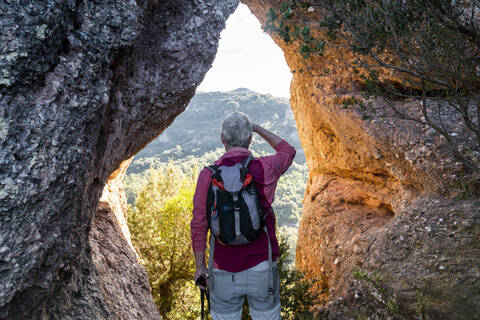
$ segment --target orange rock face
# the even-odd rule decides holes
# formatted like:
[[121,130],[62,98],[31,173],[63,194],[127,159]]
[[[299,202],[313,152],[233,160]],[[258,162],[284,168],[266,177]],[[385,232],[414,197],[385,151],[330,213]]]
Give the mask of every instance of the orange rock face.
[[[407,315],[414,312],[416,290],[423,293],[425,280],[439,276],[434,256],[445,255],[444,250],[434,244],[442,243],[453,248],[462,248],[462,240],[471,245],[471,252],[467,255],[444,257],[448,261],[455,260],[458,265],[466,264],[475,269],[474,279],[479,280],[479,268],[470,262],[472,257],[480,258],[480,253],[471,233],[461,232],[458,239],[450,239],[447,233],[406,233],[414,225],[421,230],[433,230],[439,220],[447,221],[440,215],[461,205],[471,208],[464,219],[478,220],[480,202],[460,204],[453,198],[459,194],[459,177],[465,174],[460,165],[448,152],[445,141],[425,126],[393,118],[374,116],[369,120],[362,120],[362,114],[357,108],[343,108],[342,99],[353,97],[361,99],[359,80],[349,70],[335,70],[330,77],[313,77],[297,71],[308,66],[313,74],[320,73],[323,66],[320,60],[312,58],[305,62],[295,44],[288,45],[274,36],[274,40],[284,51],[286,60],[294,75],[291,87],[291,103],[309,168],[309,179],[306,192],[297,248],[296,266],[311,276],[320,278],[323,289],[328,291],[331,300],[339,299],[348,305],[366,303],[372,306],[380,303],[374,296],[369,303],[366,292],[360,293],[360,282],[354,278],[355,270],[365,270],[380,273],[385,292],[395,297]],[[454,309],[439,306],[442,299],[459,288],[480,297],[472,282],[462,282],[460,272],[451,267],[450,276],[455,285],[445,285],[441,294],[425,295],[430,313],[441,319],[447,319]],[[265,24],[268,10],[275,1],[243,0],[261,22]],[[318,14],[305,11],[301,21],[319,35]],[[403,101],[400,106],[410,112],[418,112],[418,101]],[[375,110],[386,109],[381,99],[370,101]],[[425,246],[439,249],[426,257],[420,248]],[[385,268],[393,269],[410,271],[392,274]],[[471,303],[472,310],[480,311],[480,305]],[[469,317],[457,310],[458,319]],[[396,234],[395,245],[387,234]],[[466,298],[455,303],[457,307],[466,302]],[[418,242],[415,248],[410,241]],[[435,211],[436,205],[442,208]]]

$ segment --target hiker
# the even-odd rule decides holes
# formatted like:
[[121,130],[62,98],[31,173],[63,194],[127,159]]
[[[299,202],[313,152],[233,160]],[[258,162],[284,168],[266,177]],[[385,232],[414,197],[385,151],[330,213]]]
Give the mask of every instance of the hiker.
[[[200,289],[206,289],[200,280],[206,279],[206,283],[210,292],[211,314],[213,320],[240,319],[245,296],[247,298],[252,319],[280,319],[280,305],[279,282],[277,263],[279,248],[275,232],[275,216],[271,207],[278,179],[290,166],[296,153],[295,149],[279,136],[255,124],[244,113],[236,112],[227,117],[222,123],[221,140],[227,152],[210,167],[205,168],[200,172],[193,201],[193,217],[191,223],[191,235],[196,267],[194,278]],[[213,189],[229,194],[231,190],[222,191],[224,186],[218,180],[227,180],[226,173],[235,171],[235,166],[239,168],[236,172],[243,172],[240,187],[249,189],[241,194],[245,198],[250,194],[258,198],[258,203],[262,229],[251,231],[255,236],[246,236],[256,240],[243,244],[225,244],[229,237],[224,234],[229,229],[235,230],[236,239],[247,237],[237,234],[241,220],[232,220],[232,226],[224,226],[222,230],[214,230],[215,222],[212,217],[217,214],[217,202],[213,206],[211,201],[221,201],[212,195]],[[277,153],[271,155],[252,159],[249,147],[252,140],[252,131],[264,138]],[[217,236],[210,236],[210,249],[214,251],[210,256],[208,270],[205,260],[206,241],[209,224],[213,233],[220,232]],[[235,215],[242,209],[253,217],[252,212],[256,212],[255,205],[239,206],[235,205]],[[253,180],[249,185],[247,181],[249,175]],[[225,181],[225,188],[230,182]],[[244,167],[246,167],[246,179]],[[244,221],[242,217],[242,229]]]

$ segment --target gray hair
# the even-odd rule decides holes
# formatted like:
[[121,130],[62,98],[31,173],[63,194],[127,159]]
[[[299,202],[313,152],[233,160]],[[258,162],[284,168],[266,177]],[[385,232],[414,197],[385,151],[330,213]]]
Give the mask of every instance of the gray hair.
[[241,112],[235,112],[225,118],[222,124],[222,134],[224,138],[225,143],[231,147],[241,147],[248,148],[250,140],[252,136],[252,124],[248,116]]

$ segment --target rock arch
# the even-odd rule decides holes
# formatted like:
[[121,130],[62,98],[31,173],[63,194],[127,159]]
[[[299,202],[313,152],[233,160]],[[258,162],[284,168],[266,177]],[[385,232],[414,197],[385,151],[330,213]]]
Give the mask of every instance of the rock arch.
[[[122,163],[153,139],[183,110],[214,59],[219,35],[227,17],[237,6],[237,0],[124,1],[113,0],[94,2],[48,0],[33,2],[27,6],[16,3],[1,4],[3,33],[0,49],[0,292],[0,319],[104,319],[159,318],[147,293],[149,287],[138,287],[130,292],[118,287],[129,283],[109,282],[112,277],[109,267],[120,262],[107,244],[110,240],[124,243],[117,253],[122,253],[131,264],[127,282],[145,284],[145,273],[133,262],[136,258],[122,237],[110,201],[98,205],[102,190],[110,175],[108,189],[115,194],[115,181],[122,176]],[[448,319],[453,313],[457,319],[475,319],[479,313],[478,270],[479,201],[456,201],[449,196],[455,191],[455,161],[444,151],[442,141],[436,141],[423,128],[393,120],[365,122],[355,111],[338,108],[340,99],[359,93],[352,75],[346,73],[323,79],[305,77],[296,72],[291,89],[291,102],[310,171],[299,240],[297,265],[311,275],[320,276],[331,297],[337,301],[330,314],[331,319],[345,318],[348,309],[363,304],[374,309],[380,304],[367,287],[351,274],[354,267],[381,273],[386,282],[386,289],[410,315],[419,290],[431,310],[439,319]],[[243,0],[263,23],[272,0]],[[301,58],[295,49],[276,40],[292,70],[300,68]],[[139,295],[134,307],[122,304]],[[101,237],[110,232],[119,239]],[[431,153],[419,150],[427,145]]]

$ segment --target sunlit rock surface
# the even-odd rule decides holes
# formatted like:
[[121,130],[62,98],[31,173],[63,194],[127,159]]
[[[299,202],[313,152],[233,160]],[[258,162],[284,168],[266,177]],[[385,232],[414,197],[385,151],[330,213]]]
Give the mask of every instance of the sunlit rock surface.
[[89,243],[91,247],[94,266],[98,277],[98,285],[108,308],[112,313],[112,319],[161,319],[152,298],[146,270],[138,263],[136,253],[131,242],[126,219],[126,198],[122,181],[131,159],[123,162],[119,168],[110,176],[102,194],[97,211],[92,222],[92,228],[89,235]]
[[[94,217],[102,190],[110,174],[165,129],[186,106],[214,59],[220,33],[229,15],[237,5],[236,0],[172,1],[135,1],[131,0],[71,1],[48,0],[24,2],[10,1],[0,3],[0,145],[0,319],[138,319],[152,311],[150,318],[157,317],[150,297],[136,297],[137,303],[131,304],[134,295],[147,294],[148,286],[143,272],[136,266],[127,241],[122,243],[120,229],[112,212],[101,207],[98,216]],[[108,289],[107,279],[120,270],[130,270],[133,279],[116,279],[125,286],[125,295],[120,294],[122,288]],[[127,257],[114,257],[122,253],[129,252]],[[115,266],[117,261],[128,265]]]
[[[291,71],[295,71],[291,87],[291,104],[310,171],[298,241],[296,265],[310,275],[320,279],[322,288],[330,300],[326,307],[331,319],[346,319],[364,315],[391,315],[388,305],[391,297],[405,318],[414,318],[423,310],[435,319],[480,319],[480,309],[480,233],[480,200],[472,199],[465,200],[463,183],[471,178],[449,153],[445,141],[428,128],[396,119],[375,117],[371,120],[362,120],[362,114],[355,108],[343,108],[343,98],[360,97],[360,81],[352,71],[339,70],[328,77],[313,77],[298,71],[310,65],[312,74],[321,73],[323,65],[315,58],[305,62],[295,45],[288,45],[274,37],[275,42],[281,47]],[[268,8],[276,1],[243,0],[262,23],[266,22]],[[321,35],[318,28],[319,13],[305,10],[300,23],[311,28],[313,34]],[[402,108],[415,112],[417,101],[400,102]],[[382,289],[386,298],[369,282],[373,278]],[[382,101],[373,101],[373,108],[380,109]],[[452,117],[450,123],[454,132],[457,119]],[[457,132],[460,136],[469,133]]]

